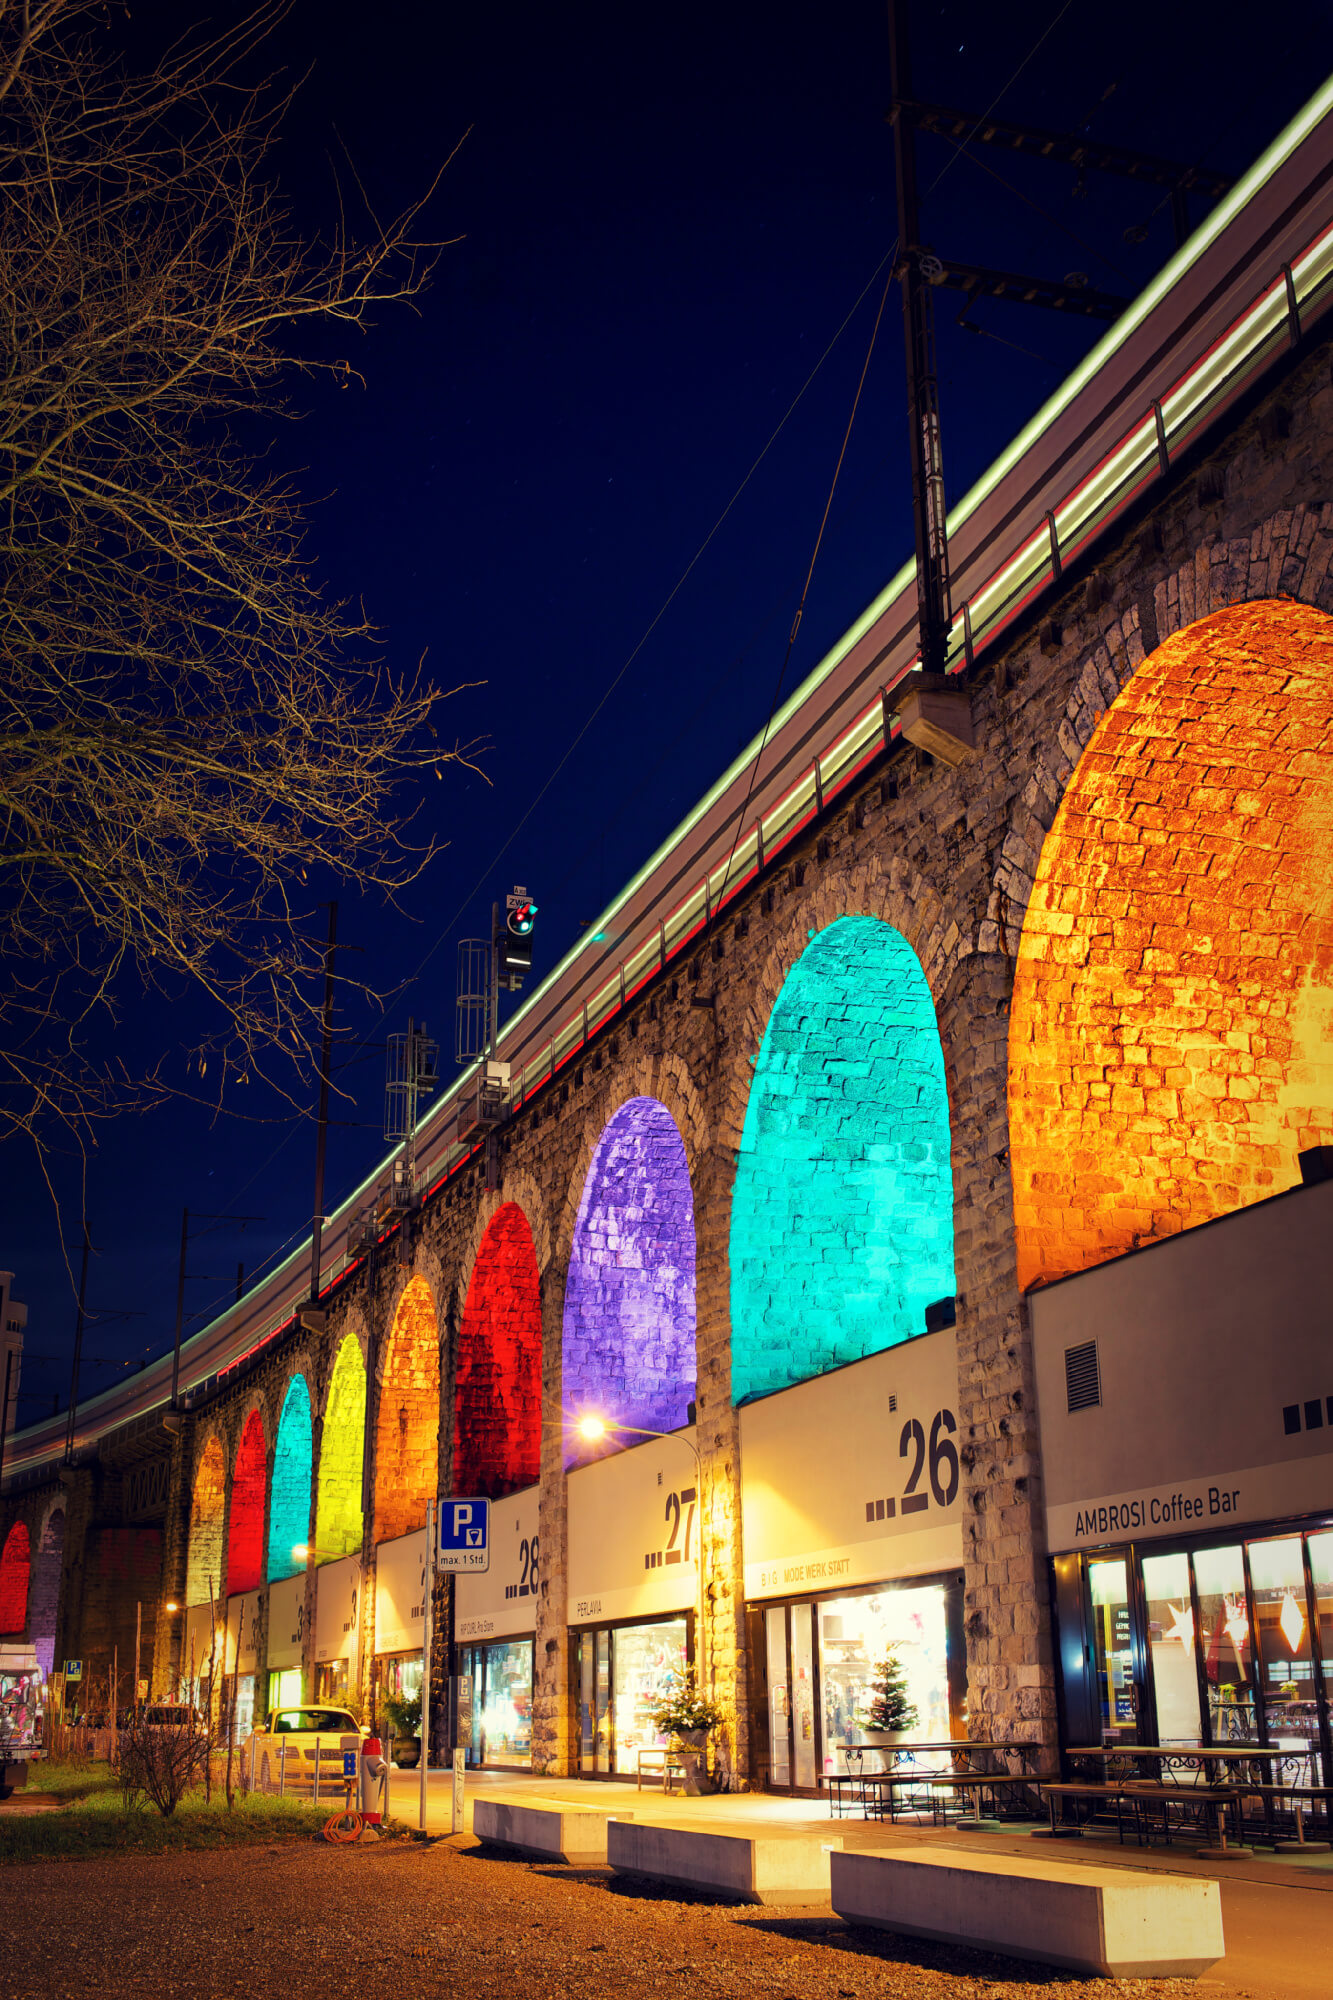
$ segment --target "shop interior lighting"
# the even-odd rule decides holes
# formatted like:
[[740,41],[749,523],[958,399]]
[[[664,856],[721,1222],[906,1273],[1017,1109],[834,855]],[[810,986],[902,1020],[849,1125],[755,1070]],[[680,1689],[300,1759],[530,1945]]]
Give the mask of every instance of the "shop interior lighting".
[[1192,1606],[1186,1605],[1180,1608],[1168,1605],[1168,1610],[1173,1621],[1172,1628],[1166,1636],[1167,1641],[1178,1640],[1187,1653],[1192,1649],[1194,1638],[1194,1622]]
[[1305,1620],[1293,1592],[1288,1590],[1284,1597],[1279,1620],[1280,1627],[1290,1652],[1294,1657],[1300,1651],[1305,1631]]
[[1238,1662],[1243,1666],[1245,1650],[1249,1637],[1246,1609],[1243,1601],[1225,1598],[1225,1629],[1232,1642]]

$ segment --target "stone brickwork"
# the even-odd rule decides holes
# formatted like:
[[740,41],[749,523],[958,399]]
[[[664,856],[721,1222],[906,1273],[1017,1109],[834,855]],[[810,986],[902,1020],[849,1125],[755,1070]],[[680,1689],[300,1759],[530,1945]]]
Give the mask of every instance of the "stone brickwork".
[[916,956],[898,931],[872,917],[845,915],[814,935],[777,996],[754,1068],[733,1191],[730,1236],[733,1394],[738,1398],[771,1392],[921,1333],[928,1304],[954,1295],[953,1208],[948,1107],[942,1054],[931,993]]
[[394,1539],[425,1525],[427,1504],[436,1493],[441,1413],[438,1317],[431,1287],[423,1277],[413,1276],[403,1289],[391,1326],[380,1380],[375,1435],[375,1466],[374,1541]]
[[541,1368],[542,1335],[540,1278],[529,1219],[516,1201],[507,1201],[489,1220],[469,1278],[459,1337],[454,1408],[454,1491],[498,1498],[537,1483],[540,1476],[542,1415]]
[[271,1582],[294,1574],[299,1565],[291,1551],[310,1542],[312,1532],[313,1430],[309,1388],[303,1373],[292,1374],[284,1395],[272,1459],[267,1500],[267,1544],[266,1581]]
[[[563,1409],[567,1394],[566,1299],[584,1192],[608,1128],[633,1101],[656,1100],[678,1133],[688,1177],[656,1168],[651,1202],[611,1139],[616,1176],[588,1205],[601,1251],[629,1252],[627,1291],[646,1282],[634,1248],[668,1180],[693,1209],[694,1371],[679,1368],[676,1423],[695,1375],[709,1605],[706,1667],[733,1719],[727,1750],[745,1779],[751,1702],[744,1637],[731,1257],[734,1196],[755,1072],[789,976],[812,944],[845,918],[874,919],[909,949],[932,1005],[947,1099],[953,1206],[970,1722],[974,1732],[1052,1741],[1055,1711],[1032,1363],[1018,1264],[1008,1102],[1011,1010],[1029,906],[1080,922],[1133,922],[1109,909],[1064,909],[1063,835],[1046,857],[1047,839],[1072,788],[1067,821],[1100,841],[1112,815],[1086,810],[1108,755],[1138,760],[1170,709],[1174,652],[1147,670],[1144,711],[1112,707],[1164,640],[1213,614],[1248,605],[1254,617],[1236,624],[1255,663],[1241,681],[1280,675],[1286,716],[1304,700],[1289,635],[1324,630],[1289,605],[1333,611],[1333,401],[1327,345],[1299,355],[1203,462],[1186,462],[1026,616],[968,676],[976,752],[954,770],[903,743],[838,799],[511,1120],[498,1139],[499,1187],[488,1192],[479,1158],[457,1171],[389,1247],[379,1247],[330,1303],[327,1327],[283,1337],[252,1370],[267,1397],[266,1436],[295,1371],[322,1390],[349,1335],[372,1383],[372,1431],[387,1339],[402,1287],[413,1274],[426,1278],[441,1325],[438,1479],[451,1489],[458,1340],[477,1260],[493,1217],[513,1202],[531,1230],[541,1301],[540,1574],[533,1740],[538,1769],[567,1771],[576,1757],[569,1683]],[[356,1424],[339,1422],[340,1394],[317,1395],[313,1445],[318,1490],[336,1474],[349,1488],[339,1511],[363,1564],[362,1696],[373,1629],[375,1465],[362,1469]],[[797,1013],[783,1059],[820,1103],[850,1102],[854,1038]],[[1152,1057],[1185,1045],[1121,1037],[1101,1040],[1093,1065],[1109,1094],[1164,1089],[1167,1070],[1213,1072]],[[1290,1111],[1284,1145],[1318,1128],[1299,1113],[1298,1078],[1266,1076],[1259,1064],[1290,1063],[1273,1022],[1245,1026],[1258,1094],[1212,1097],[1244,1108],[1273,1083]],[[190,1467],[215,1429],[232,1459],[255,1387],[239,1374],[191,1423]],[[1268,774],[1246,817],[1285,831],[1311,744],[1289,741],[1286,768]],[[82,1467],[67,1490],[74,1544],[102,1501]],[[167,1542],[169,1574],[193,1480],[182,1474]],[[66,1614],[79,1630],[80,1558],[66,1559]],[[884,969],[864,961],[847,969],[883,997]],[[609,1365],[608,1333],[573,1327]],[[1255,760],[1268,754],[1262,722],[1249,739]],[[1193,947],[1181,939],[1143,947],[1180,955]],[[446,1664],[440,1647],[431,1665],[437,1698]],[[675,1258],[674,1298],[683,1297],[684,1258]],[[1072,1065],[1070,1022],[1054,1024]],[[1014,1046],[1036,1046],[1022,1017]],[[1051,1003],[1077,1008],[1080,988]],[[1250,892],[1227,900],[1257,912]]]
[[232,1477],[225,1592],[229,1595],[257,1590],[263,1578],[265,1499],[269,1462],[266,1454],[263,1421],[258,1408],[249,1412],[243,1428]]
[[185,1604],[186,1609],[209,1602],[210,1588],[215,1598],[224,1592],[224,1524],[227,1506],[227,1453],[217,1435],[209,1435],[204,1442],[196,1466],[191,1488]]
[[322,1557],[361,1551],[364,1531],[363,1477],[366,1419],[366,1367],[361,1345],[354,1332],[345,1334],[337,1349],[321,1419],[317,1460],[316,1545]]

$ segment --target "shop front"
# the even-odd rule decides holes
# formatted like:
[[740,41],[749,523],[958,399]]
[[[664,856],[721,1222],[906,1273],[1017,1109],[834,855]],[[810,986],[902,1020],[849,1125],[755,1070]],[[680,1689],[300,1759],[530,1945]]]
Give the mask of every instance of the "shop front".
[[663,1750],[669,1739],[653,1722],[653,1711],[693,1662],[696,1608],[699,1592],[700,1498],[693,1428],[616,1453],[571,1473],[567,1481],[570,1673],[580,1774],[587,1777],[637,1776],[642,1753]]
[[269,1586],[268,1616],[269,1620],[267,1656],[268,1669],[267,1712],[271,1714],[277,1708],[298,1705],[302,1698],[302,1660],[305,1626],[306,1576],[303,1571],[290,1577],[276,1581]]
[[317,1571],[313,1701],[346,1707],[355,1695],[358,1676],[358,1642],[361,1574],[360,1557],[350,1556],[325,1564]]
[[240,1743],[254,1727],[257,1662],[261,1617],[260,1596],[257,1591],[231,1597],[227,1602],[224,1630],[223,1669],[225,1676],[223,1711],[230,1714],[232,1741]]
[[490,1511],[490,1569],[482,1575],[459,1575],[455,1585],[455,1632],[459,1671],[472,1679],[472,1736],[467,1759],[471,1766],[527,1769],[531,1767],[534,1646],[533,1636],[540,1585],[538,1489],[534,1487],[492,1503]]
[[1063,1744],[1262,1745],[1291,1752],[1291,1772],[1326,1784],[1333,1769],[1329,1676],[1333,1668],[1333,1401],[1327,1355],[1326,1244],[1333,1239],[1333,1182],[1291,1192],[1036,1293],[1030,1298],[1046,1491]]
[[424,1528],[376,1547],[374,1674],[373,1711],[378,1719],[385,1695],[411,1699],[420,1695],[423,1676],[424,1614],[427,1579],[427,1536]]
[[906,1740],[938,1744],[966,1734],[966,1667],[964,1642],[955,1335],[946,1328],[747,1405],[741,1409],[742,1520],[752,1701],[751,1767],[758,1782],[772,1789],[812,1792],[846,1766],[846,1751],[857,1749],[871,1768],[884,1754],[869,1715],[885,1661],[895,1661],[916,1716]]

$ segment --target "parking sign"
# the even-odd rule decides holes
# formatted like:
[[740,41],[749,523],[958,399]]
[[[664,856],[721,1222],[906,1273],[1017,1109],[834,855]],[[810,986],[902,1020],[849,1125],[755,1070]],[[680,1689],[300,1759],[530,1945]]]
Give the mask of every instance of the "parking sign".
[[445,1498],[439,1504],[439,1567],[447,1572],[483,1573],[489,1570],[489,1501],[484,1498]]

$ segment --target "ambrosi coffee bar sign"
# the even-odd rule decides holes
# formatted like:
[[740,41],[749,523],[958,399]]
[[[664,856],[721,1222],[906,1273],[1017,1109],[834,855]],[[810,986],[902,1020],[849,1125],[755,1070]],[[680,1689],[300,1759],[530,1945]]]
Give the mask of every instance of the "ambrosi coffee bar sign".
[[1196,1537],[1333,1511],[1333,1366],[1328,1343],[1327,1246],[1333,1239],[1333,1182],[1300,1188],[1029,1295],[1050,1549],[1055,1552],[1133,1538]]

